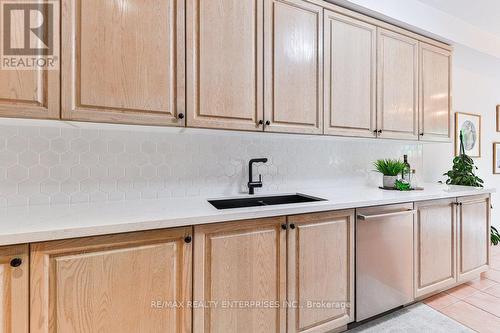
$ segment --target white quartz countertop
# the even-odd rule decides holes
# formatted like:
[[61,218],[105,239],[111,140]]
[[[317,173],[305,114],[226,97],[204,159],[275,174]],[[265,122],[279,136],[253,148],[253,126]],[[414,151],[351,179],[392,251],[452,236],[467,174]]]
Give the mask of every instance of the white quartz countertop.
[[480,189],[460,186],[450,186],[435,184],[424,184],[424,190],[405,192],[381,190],[377,188],[360,186],[327,188],[296,191],[304,194],[321,198],[327,200],[318,202],[222,210],[218,210],[208,203],[206,197],[195,197],[179,199],[166,199],[130,201],[112,203],[17,207],[0,209],[0,246],[5,245],[27,243],[117,233],[148,230],[210,223],[306,213],[418,201],[492,193],[496,191],[491,188]]

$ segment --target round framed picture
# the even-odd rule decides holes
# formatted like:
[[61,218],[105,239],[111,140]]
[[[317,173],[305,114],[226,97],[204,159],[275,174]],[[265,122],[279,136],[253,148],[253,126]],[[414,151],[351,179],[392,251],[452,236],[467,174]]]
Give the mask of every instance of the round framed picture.
[[477,158],[481,157],[481,116],[476,114],[465,113],[459,112],[455,112],[455,155],[458,156],[460,152],[460,133],[462,133],[465,152],[468,156]]

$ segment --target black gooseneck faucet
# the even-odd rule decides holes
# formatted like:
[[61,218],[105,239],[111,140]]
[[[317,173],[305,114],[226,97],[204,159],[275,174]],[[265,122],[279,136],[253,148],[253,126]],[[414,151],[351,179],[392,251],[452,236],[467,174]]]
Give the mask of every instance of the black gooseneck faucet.
[[259,180],[257,181],[253,181],[253,164],[256,163],[265,163],[269,160],[266,158],[258,158],[256,159],[251,159],[249,162],[249,180],[248,184],[249,194],[252,195],[254,194],[254,190],[255,188],[259,188],[263,186],[262,179],[262,175],[259,174]]

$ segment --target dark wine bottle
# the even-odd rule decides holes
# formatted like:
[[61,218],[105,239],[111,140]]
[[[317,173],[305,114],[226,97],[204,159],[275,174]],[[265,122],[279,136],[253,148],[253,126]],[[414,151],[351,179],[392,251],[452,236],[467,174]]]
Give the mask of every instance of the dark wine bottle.
[[404,168],[402,172],[402,179],[408,182],[410,182],[411,172],[411,167],[409,163],[408,162],[408,155],[404,155]]

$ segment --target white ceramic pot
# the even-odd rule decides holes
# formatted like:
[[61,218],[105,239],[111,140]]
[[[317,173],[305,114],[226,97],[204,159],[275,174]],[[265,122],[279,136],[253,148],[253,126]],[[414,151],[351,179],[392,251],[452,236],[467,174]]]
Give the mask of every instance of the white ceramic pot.
[[398,176],[388,176],[384,175],[383,178],[383,187],[386,188],[394,188],[396,180],[398,179]]

